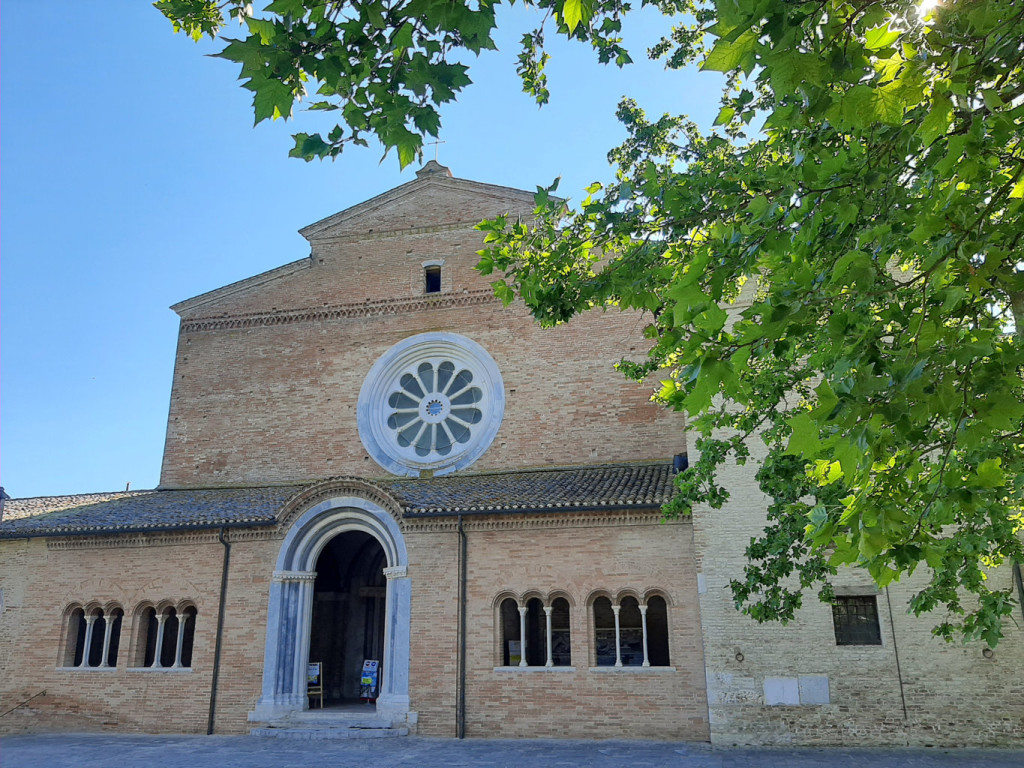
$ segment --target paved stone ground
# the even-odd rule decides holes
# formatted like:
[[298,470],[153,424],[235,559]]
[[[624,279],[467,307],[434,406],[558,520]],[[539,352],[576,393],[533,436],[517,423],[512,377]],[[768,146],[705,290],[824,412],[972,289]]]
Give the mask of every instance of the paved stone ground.
[[7,768],[385,768],[395,767],[430,768],[477,766],[488,768],[652,768],[671,765],[686,768],[1019,768],[1024,767],[1024,750],[993,750],[806,748],[716,748],[701,744],[614,741],[506,740],[458,740],[414,737],[390,739],[303,741],[234,736],[86,735],[48,735],[8,736],[0,739],[0,767]]

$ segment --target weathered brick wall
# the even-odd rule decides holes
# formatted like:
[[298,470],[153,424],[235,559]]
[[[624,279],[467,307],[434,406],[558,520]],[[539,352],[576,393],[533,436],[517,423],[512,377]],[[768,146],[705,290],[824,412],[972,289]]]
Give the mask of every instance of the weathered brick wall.
[[[728,468],[724,483],[732,493],[731,501],[720,510],[696,509],[692,518],[702,586],[700,605],[706,659],[712,742],[720,744],[794,743],[798,744],[1019,745],[1024,734],[1024,622],[1007,623],[1007,635],[990,660],[983,657],[984,644],[947,645],[929,634],[938,618],[914,618],[906,609],[920,575],[877,593],[882,646],[836,646],[831,608],[808,594],[796,620],[784,627],[775,623],[760,625],[733,610],[727,582],[741,576],[746,543],[763,528],[767,499],[761,495],[754,480],[755,466]],[[766,706],[765,679],[828,677],[829,704]],[[850,568],[834,581],[838,586],[859,587],[866,595],[875,591],[867,575]],[[1001,584],[1011,577],[1008,568],[993,574],[994,583]]]
[[[645,521],[582,516],[550,519],[497,518],[467,521],[467,736],[530,737],[708,739],[707,710],[690,524],[660,524],[656,516]],[[412,707],[420,712],[420,733],[452,736],[455,732],[457,617],[457,531],[409,533],[411,568],[414,584]],[[669,598],[670,667],[593,669],[594,642],[588,600],[596,590],[632,590],[641,595],[656,588]],[[496,597],[509,591],[518,595],[564,593],[570,600],[573,668],[495,669],[501,665]]]
[[[0,700],[4,710],[44,689],[47,693],[0,720],[0,732],[105,730],[190,733],[207,732],[223,551],[214,534],[181,537],[115,537],[91,540],[82,547],[74,537],[56,542],[57,548],[47,548],[46,540],[0,541],[6,608],[0,622]],[[268,585],[278,541],[236,541],[232,550],[216,722],[217,733],[246,733],[246,718],[260,691]],[[198,611],[191,669],[178,671],[137,668],[133,660],[143,618],[135,610],[145,602],[192,602]],[[73,603],[115,603],[125,610],[116,668],[71,669],[62,666],[67,632],[65,609]],[[21,574],[24,578],[23,587],[12,583]]]
[[[668,457],[684,450],[683,418],[648,403],[652,387],[632,384],[611,368],[621,357],[643,357],[642,316],[635,313],[591,313],[557,329],[540,330],[520,304],[505,309],[490,293],[489,280],[473,270],[483,236],[464,224],[508,210],[529,213],[521,192],[451,181],[418,187],[419,191],[314,235],[312,259],[277,278],[224,289],[181,305],[182,327],[178,345],[161,484],[169,488],[312,481],[336,475],[382,476],[385,472],[365,453],[356,427],[356,402],[368,370],[387,349],[408,336],[429,331],[454,331],[479,342],[497,362],[506,390],[505,418],[493,445],[472,467],[479,470]],[[442,293],[424,296],[422,261],[443,258]],[[416,228],[428,222],[441,223],[428,232]]]
[[627,461],[669,457],[685,449],[682,417],[649,403],[651,387],[630,383],[612,367],[623,355],[637,355],[640,317],[616,312],[586,315],[568,326],[545,330],[536,327],[522,311],[506,310],[492,300],[486,304],[344,320],[291,323],[260,328],[183,333],[179,343],[161,482],[163,488],[312,481],[336,475],[380,476],[386,473],[365,452],[358,434],[355,409],[360,388],[373,363],[394,344],[411,335],[429,330],[454,330],[480,343],[494,357],[503,377],[506,399],[504,422],[489,450],[473,466],[474,470],[513,469],[517,467]]
[[455,736],[458,636],[458,538],[451,526],[441,526],[451,529],[446,531],[420,531],[406,535],[412,591],[410,629],[410,709],[418,714],[418,734]]

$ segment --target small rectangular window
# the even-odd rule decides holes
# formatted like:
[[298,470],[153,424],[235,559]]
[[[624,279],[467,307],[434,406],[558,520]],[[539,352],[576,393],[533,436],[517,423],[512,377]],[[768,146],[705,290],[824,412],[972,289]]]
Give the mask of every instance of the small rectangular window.
[[441,292],[441,266],[429,266],[425,268],[425,292],[429,294]]
[[836,596],[832,607],[836,645],[881,645],[881,638],[877,607],[876,596]]

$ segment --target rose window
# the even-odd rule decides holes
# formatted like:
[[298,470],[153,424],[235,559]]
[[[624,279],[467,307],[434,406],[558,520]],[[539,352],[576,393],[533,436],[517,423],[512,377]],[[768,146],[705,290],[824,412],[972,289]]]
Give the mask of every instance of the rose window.
[[504,384],[495,362],[479,344],[461,335],[445,332],[433,332],[415,335],[400,341],[385,352],[370,369],[360,391],[357,407],[359,435],[370,456],[387,471],[400,475],[417,476],[424,472],[446,474],[472,465],[490,446],[502,422],[504,409]]
[[473,385],[473,373],[467,369],[457,370],[452,361],[445,361],[436,366],[430,362],[422,362],[414,372],[404,373],[399,380],[400,388],[388,397],[388,406],[392,410],[387,421],[388,427],[396,431],[398,445],[404,448],[412,446],[417,456],[425,457],[433,453],[448,456],[456,445],[469,443],[472,427],[481,421],[482,413],[478,405],[483,398],[480,388]]

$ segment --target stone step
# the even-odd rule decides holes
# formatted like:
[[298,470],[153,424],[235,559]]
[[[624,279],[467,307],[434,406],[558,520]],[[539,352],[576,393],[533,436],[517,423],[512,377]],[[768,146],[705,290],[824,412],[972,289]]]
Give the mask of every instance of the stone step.
[[249,733],[254,736],[312,741],[319,740],[382,738],[400,737],[408,735],[408,727],[393,728],[387,724],[372,727],[348,726],[335,726],[315,727],[305,726],[252,728]]
[[364,714],[354,713],[322,713],[309,711],[295,714],[281,721],[265,723],[267,727],[330,727],[379,728],[387,728],[391,726],[391,722],[377,717],[372,710]]

